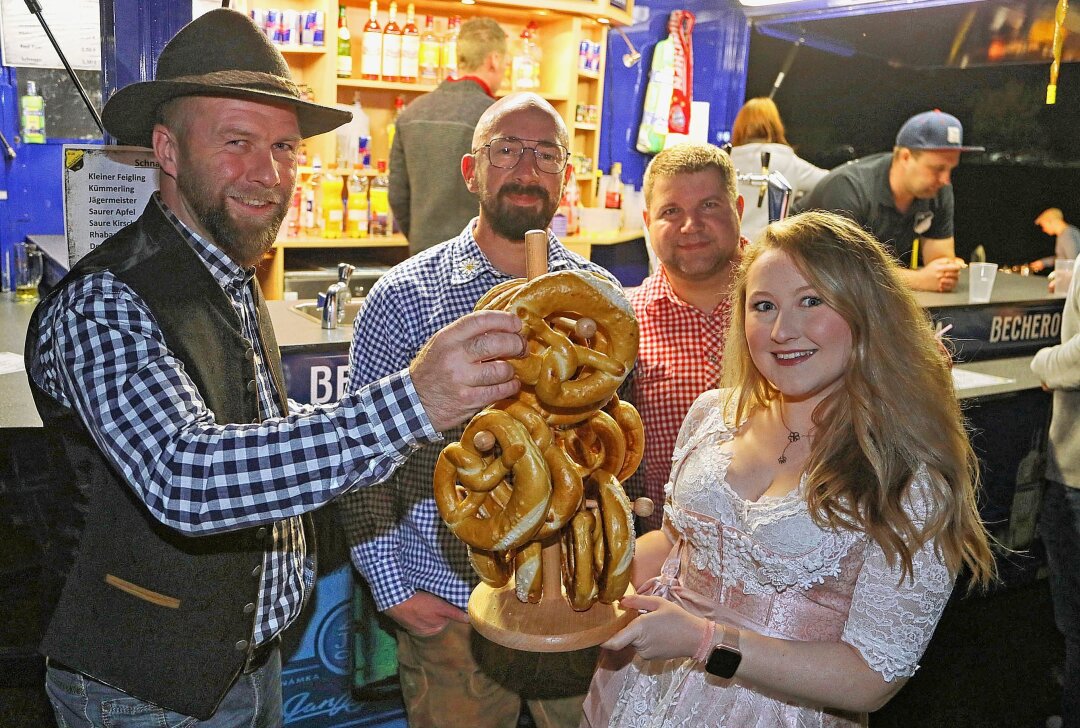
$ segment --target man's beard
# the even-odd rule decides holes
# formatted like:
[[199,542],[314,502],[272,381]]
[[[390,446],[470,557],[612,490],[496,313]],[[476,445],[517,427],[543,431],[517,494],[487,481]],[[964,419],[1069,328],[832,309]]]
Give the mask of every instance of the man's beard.
[[[508,240],[524,240],[526,232],[533,229],[547,229],[558,207],[558,198],[550,196],[547,190],[537,185],[525,185],[514,183],[508,183],[493,196],[489,194],[487,188],[481,189],[480,204],[486,221],[497,234]],[[542,198],[543,202],[539,210],[529,207],[521,207],[505,202],[504,197],[510,194],[533,194]]]
[[287,206],[276,193],[261,197],[276,206],[276,212],[265,226],[242,225],[230,217],[225,198],[231,192],[224,190],[222,199],[215,199],[213,191],[197,181],[195,174],[177,176],[177,185],[198,220],[218,247],[241,265],[255,265],[264,253],[272,247],[287,211]]

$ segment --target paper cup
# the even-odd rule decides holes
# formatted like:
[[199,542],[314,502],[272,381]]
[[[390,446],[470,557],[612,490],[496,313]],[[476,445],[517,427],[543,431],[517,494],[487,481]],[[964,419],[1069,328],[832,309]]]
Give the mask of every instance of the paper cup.
[[990,301],[992,290],[998,267],[996,263],[971,263],[968,268],[969,286],[969,303],[986,303]]
[[1054,261],[1054,297],[1065,297],[1068,293],[1074,272],[1076,259],[1064,258],[1056,258]]

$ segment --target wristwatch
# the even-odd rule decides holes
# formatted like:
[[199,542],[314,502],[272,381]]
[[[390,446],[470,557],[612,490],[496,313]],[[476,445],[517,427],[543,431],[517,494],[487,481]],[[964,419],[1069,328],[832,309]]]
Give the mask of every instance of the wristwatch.
[[705,670],[711,674],[726,679],[731,679],[735,674],[741,662],[742,654],[739,645],[739,631],[723,623],[723,635],[720,643],[713,648],[705,663]]

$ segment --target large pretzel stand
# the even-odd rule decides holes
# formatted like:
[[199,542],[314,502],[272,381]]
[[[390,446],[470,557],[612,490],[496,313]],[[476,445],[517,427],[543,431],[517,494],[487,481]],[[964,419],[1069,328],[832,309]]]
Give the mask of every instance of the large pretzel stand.
[[[628,590],[634,549],[633,512],[621,483],[639,467],[644,443],[640,417],[632,406],[619,400],[615,393],[631,369],[638,349],[638,327],[631,308],[619,288],[593,273],[578,271],[547,273],[547,234],[531,230],[526,236],[528,279],[518,279],[495,287],[476,304],[477,309],[502,309],[516,314],[524,323],[529,346],[525,357],[512,362],[524,387],[517,397],[497,403],[475,415],[458,441],[447,446],[439,457],[434,476],[435,499],[441,516],[453,533],[468,545],[472,564],[482,581],[472,593],[467,610],[474,628],[490,640],[515,649],[539,652],[569,651],[599,644],[623,627],[633,617],[614,603]],[[652,512],[652,502],[641,498],[632,508],[642,516]]]

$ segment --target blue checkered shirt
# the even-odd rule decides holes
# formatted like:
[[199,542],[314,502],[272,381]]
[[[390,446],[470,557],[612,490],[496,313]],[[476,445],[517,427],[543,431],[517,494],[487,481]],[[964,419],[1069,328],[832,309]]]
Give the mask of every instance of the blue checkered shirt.
[[254,637],[259,644],[279,632],[297,617],[315,578],[298,515],[316,509],[339,494],[386,479],[417,446],[442,439],[431,427],[407,373],[396,370],[333,405],[313,407],[289,401],[289,412],[282,414],[257,333],[256,309],[252,290],[254,269],[243,269],[215,246],[187,229],[155,195],[155,200],[227,294],[256,353],[256,377],[262,423],[218,425],[182,365],[167,348],[162,333],[145,302],[110,272],[93,273],[74,281],[50,300],[42,314],[31,370],[35,383],[64,406],[74,408],[109,461],[119,470],[157,521],[194,537],[258,525],[273,525],[274,545],[265,555]]
[[[477,578],[469,564],[466,546],[449,532],[438,513],[433,497],[432,475],[442,445],[430,445],[418,450],[390,480],[376,487],[353,493],[338,501],[339,514],[351,542],[352,561],[371,586],[378,610],[383,611],[408,599],[420,590],[432,593],[464,610]],[[459,236],[420,253],[393,268],[371,290],[356,318],[350,360],[349,392],[407,365],[433,333],[473,310],[475,304],[492,286],[512,278],[496,269],[483,255],[472,234],[472,221]],[[606,270],[569,251],[549,232],[548,256],[549,270],[584,269],[595,271],[618,283]],[[459,439],[463,427],[444,432],[447,442]]]

